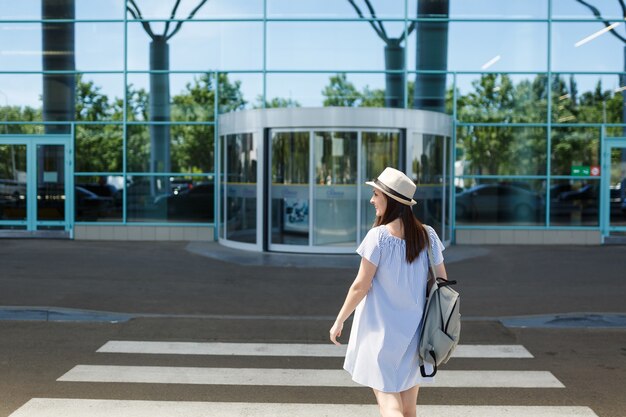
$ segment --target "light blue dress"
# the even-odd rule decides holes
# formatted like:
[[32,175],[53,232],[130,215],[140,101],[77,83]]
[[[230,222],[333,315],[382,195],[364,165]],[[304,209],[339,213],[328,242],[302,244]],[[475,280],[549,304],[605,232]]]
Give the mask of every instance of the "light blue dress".
[[[357,250],[361,256],[377,266],[370,290],[366,296],[356,308],[343,369],[349,372],[355,382],[385,392],[400,392],[425,382],[431,382],[433,378],[424,378],[420,375],[418,361],[419,327],[425,304],[428,261],[426,248],[411,264],[407,263],[405,241],[390,234],[386,226],[382,225],[371,229]],[[433,261],[437,265],[443,262],[442,252],[444,247],[436,233],[431,227],[426,226],[433,251]],[[431,374],[432,368],[427,364],[426,371]]]

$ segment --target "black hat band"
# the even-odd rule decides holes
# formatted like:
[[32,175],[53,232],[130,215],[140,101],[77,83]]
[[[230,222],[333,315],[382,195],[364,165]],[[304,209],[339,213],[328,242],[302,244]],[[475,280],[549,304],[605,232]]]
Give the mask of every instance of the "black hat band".
[[374,183],[386,192],[400,199],[409,203],[411,203],[412,199],[405,196],[397,192],[378,180],[378,178],[374,180]]

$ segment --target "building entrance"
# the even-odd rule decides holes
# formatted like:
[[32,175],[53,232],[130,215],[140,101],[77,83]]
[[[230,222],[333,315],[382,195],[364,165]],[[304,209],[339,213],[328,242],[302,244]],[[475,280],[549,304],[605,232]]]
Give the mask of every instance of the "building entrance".
[[353,253],[375,220],[375,211],[370,202],[373,189],[364,182],[374,179],[389,165],[403,171],[419,186],[414,198],[419,202],[413,208],[419,219],[435,228],[444,242],[450,240],[451,152],[451,121],[448,115],[418,110],[328,107],[312,108],[258,109],[228,113],[220,116],[220,135],[218,159],[218,235],[221,243],[231,247],[249,250],[306,253]]
[[331,247],[337,252],[352,252],[369,228],[374,218],[373,208],[368,202],[371,196],[371,189],[364,185],[365,181],[374,178],[387,166],[401,167],[401,130],[292,130],[272,129],[269,136],[269,153],[268,176],[270,180],[269,209],[270,216],[268,242],[269,250],[306,252],[327,251]]
[[0,236],[7,237],[25,236],[42,237],[46,236],[61,237],[70,237],[72,220],[72,185],[73,180],[71,162],[71,136],[61,135],[29,136],[24,135],[12,136],[0,136]]

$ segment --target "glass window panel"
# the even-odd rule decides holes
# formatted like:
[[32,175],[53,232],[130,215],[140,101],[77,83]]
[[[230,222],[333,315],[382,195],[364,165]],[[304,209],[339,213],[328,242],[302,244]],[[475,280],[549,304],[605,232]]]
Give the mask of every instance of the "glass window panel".
[[27,226],[25,225],[18,225],[12,224],[9,224],[5,225],[0,225],[0,230],[26,230]]
[[452,74],[413,73],[408,73],[408,108],[427,110],[442,112],[452,115],[453,111],[453,92],[454,78]]
[[12,0],[0,0],[0,8],[3,12],[3,19],[10,20],[22,20],[41,19],[41,0],[23,0],[19,2],[16,2]]
[[[240,18],[259,18],[263,16],[263,0],[211,0],[206,3],[195,13],[194,18],[199,19]],[[136,2],[144,18],[149,19],[169,19],[171,15],[174,2],[156,2],[152,0],[137,0]],[[200,1],[182,1],[176,13],[176,19],[186,19],[190,14],[198,5]],[[128,18],[133,18],[129,13]]]
[[[505,1],[497,0],[440,0],[436,3],[446,3],[449,1],[450,12],[450,17],[458,19],[467,18],[482,18],[495,19],[499,18],[510,19],[542,19],[547,18],[548,4],[548,0],[509,0]],[[440,17],[440,15],[429,13],[424,13],[419,17]],[[410,0],[411,3],[416,0]]]
[[26,145],[0,145],[0,220],[22,221],[26,221],[26,206],[27,202],[26,185]]
[[224,179],[226,188],[226,239],[248,243],[256,243],[257,229],[256,217],[257,213],[257,185],[258,145],[254,140],[254,134],[249,133],[245,134],[231,135],[226,136],[226,171]]
[[309,132],[289,132],[273,131],[270,136],[271,176],[271,243],[309,246],[309,209],[310,205],[309,168]]
[[[402,50],[398,48],[398,54],[395,59],[389,61],[389,67],[385,67],[385,43],[379,37],[368,22],[269,22],[267,26],[267,69],[284,70],[336,70],[340,71],[359,70],[402,70]],[[390,38],[399,38],[404,32],[404,22],[383,22],[385,28]]]
[[456,175],[544,175],[546,171],[546,144],[547,132],[545,128],[536,127],[476,126],[458,127],[457,134],[457,160],[455,164]]
[[213,125],[175,125],[156,124],[152,125],[127,125],[127,163],[129,172],[145,172],[208,173],[212,172],[214,164],[213,148],[214,130]]
[[[358,18],[358,14],[356,10],[348,1],[322,0],[301,0],[297,1],[287,0],[267,0],[268,17],[273,18]],[[400,0],[391,1],[385,0],[371,0],[370,3],[377,17],[382,18],[404,18],[405,14],[405,2]],[[355,1],[356,6],[360,9],[362,14],[367,17],[372,16],[364,1]],[[409,13],[414,13],[415,8],[409,9]]]
[[[552,70],[557,71],[624,71],[624,43],[609,32],[600,34],[605,27],[602,22],[553,22],[552,27]],[[609,23],[623,24],[623,20],[619,22],[611,22]],[[615,28],[622,35],[621,28]]]
[[[149,54],[151,41],[140,23],[133,22],[128,24],[128,69],[135,70],[167,69],[185,71],[236,70],[261,70],[263,66],[263,48],[262,44],[263,36],[263,24],[258,22],[192,22],[184,22],[181,29],[168,42],[169,48],[169,62],[164,62],[158,67],[150,68]],[[150,22],[155,33],[162,33],[163,29],[159,27],[159,23]],[[236,53],[236,51],[245,51],[245,53]]]
[[[51,103],[61,107],[60,113],[54,115],[55,120],[99,121],[108,120],[120,120],[122,113],[121,105],[115,102],[121,99],[123,88],[123,76],[115,74],[1,74],[0,78],[0,118],[9,121],[39,121],[43,120],[42,114],[43,86],[44,79],[49,86],[48,93],[52,99]],[[60,103],[59,97],[63,96],[65,102],[69,99],[67,94],[71,94],[75,101],[75,113],[68,112],[70,105],[63,109],[64,103]],[[10,133],[33,133],[28,130],[24,131],[14,131]],[[75,85],[74,91],[68,87],[73,81]]]
[[120,70],[124,69],[124,23],[105,23],[87,22],[85,23],[76,23],[75,30],[76,54],[76,70],[85,71],[93,70],[97,71]]
[[438,231],[442,231],[443,213],[444,172],[444,143],[447,138],[440,136],[414,133],[412,137],[412,150],[410,171],[410,176],[417,185],[417,189],[414,198],[419,203],[413,206],[414,214],[424,223],[433,227]]
[[[372,180],[378,177],[386,167],[391,167],[400,168],[400,143],[401,135],[399,131],[381,131],[377,132],[367,131],[363,131],[361,141],[362,164],[360,168],[363,180],[366,181]],[[361,184],[361,237],[364,237],[368,230],[370,229],[376,218],[374,206],[368,202],[372,196],[372,187]]]
[[124,183],[123,176],[107,175],[99,176],[75,176],[74,202],[75,208],[75,221],[80,222],[122,222],[123,195],[123,189]]
[[[42,115],[41,110],[42,104],[41,97],[43,93],[42,88],[42,76],[37,74],[0,74],[0,121],[42,121]],[[0,129],[0,133],[22,133],[21,128],[8,126],[9,131],[5,131],[5,128]],[[27,129],[23,133],[28,133]]]
[[571,127],[573,128],[552,127],[551,171],[553,175],[567,176],[572,175],[572,170],[574,166],[600,166],[600,139],[601,135],[599,129],[590,127],[584,128]]
[[124,7],[126,2],[118,0],[100,0],[95,2],[92,0],[75,0],[76,8],[76,19],[124,19]]
[[[3,124],[0,120],[0,131],[3,134],[41,134],[45,133],[45,127],[51,125],[46,125],[20,124]],[[2,117],[2,113],[0,108],[0,117]]]
[[[579,2],[575,0],[552,0],[552,17],[562,19],[572,18],[573,19],[582,19],[587,18],[590,20],[597,20],[590,9]],[[603,17],[608,18],[623,19],[623,13],[619,1],[595,1],[591,2],[587,1],[599,10]]]
[[572,180],[555,180],[551,182],[550,195],[550,223],[554,226],[597,226],[599,223],[599,200],[600,180]]
[[123,110],[122,105],[124,90],[124,78],[122,74],[87,74],[77,74],[76,79],[76,93],[75,97],[76,103],[76,121],[107,121],[112,120],[121,121],[123,118]]
[[[123,23],[102,23],[89,22],[74,24],[74,36],[67,41],[76,43],[62,44],[56,40],[50,48],[55,48],[46,52],[42,55],[42,23],[0,23],[0,47],[2,58],[0,62],[0,70],[7,71],[40,71],[44,69],[42,57],[50,57],[50,64],[47,68],[57,70],[75,70],[84,71],[95,70],[99,71],[123,69],[123,56],[124,48],[123,43],[124,27]],[[58,36],[57,29],[67,27],[70,23],[56,23],[48,25],[52,37]],[[75,61],[68,60],[66,64],[59,63],[58,57],[69,54],[74,51]]]
[[357,229],[356,215],[357,211],[357,159],[358,149],[357,132],[313,132],[315,181],[314,195],[313,244],[317,246],[352,246],[356,243]]
[[444,214],[444,230],[442,239],[446,241],[451,240],[452,236],[452,223],[451,219],[452,193],[454,188],[452,167],[450,165],[453,160],[453,141],[451,137],[446,137],[445,155],[444,176],[444,191],[445,195]]
[[349,107],[385,107],[386,101],[391,99],[391,94],[386,97],[385,74],[351,74],[267,74],[267,101],[271,103],[273,107],[319,107],[326,106]]
[[[129,84],[129,107],[140,111],[129,115],[129,119],[142,120],[147,116],[147,120],[164,120],[168,113],[171,121],[210,121],[214,120],[215,78],[214,74],[171,74],[153,73],[151,74],[129,74],[127,79]],[[165,96],[153,102],[149,100],[153,94]],[[151,86],[164,86],[156,88],[154,92],[149,90]],[[165,102],[169,103],[168,107],[163,106]]]
[[37,168],[37,221],[65,221],[65,202],[66,198],[65,187],[65,147],[62,145],[36,145]]
[[612,148],[610,158],[610,177],[609,181],[610,191],[610,227],[626,227],[626,148]]
[[123,143],[123,125],[75,125],[75,172],[119,172],[123,171],[122,155]]
[[261,74],[245,74],[231,73],[229,74],[220,74],[219,109],[219,113],[226,113],[232,111],[262,107],[263,83],[263,78]]
[[493,73],[478,75],[457,75],[457,119],[464,122],[490,123],[505,122],[528,123],[547,123],[547,76],[542,74],[534,75],[520,75],[498,74]]
[[[37,23],[0,23],[0,70],[5,71],[38,71],[42,69],[42,31],[41,24]],[[6,7],[0,9],[6,11]]]
[[623,119],[624,98],[626,94],[626,88],[622,88],[626,83],[626,81],[621,81],[622,76],[617,74],[611,75],[558,74],[554,76],[552,83],[552,121],[559,123],[621,123]]
[[[59,18],[64,18],[69,19],[74,15],[76,19],[123,19],[124,2],[119,0],[101,0],[97,1],[89,0],[74,0],[75,4],[75,13],[68,12],[59,14]],[[3,12],[2,18],[6,20],[36,20],[41,19],[41,4],[42,0],[21,0],[18,2],[11,0],[0,0],[0,8]]]
[[500,180],[464,178],[456,190],[456,223],[460,225],[545,225],[545,193],[544,180],[505,179]]
[[146,176],[128,175],[127,180],[127,219],[131,222],[191,222],[202,223],[213,222],[214,216],[214,175],[198,176]]
[[225,176],[226,167],[225,163],[226,159],[225,158],[227,150],[226,141],[227,141],[226,136],[220,136],[219,157],[219,168],[220,166],[219,179],[220,183],[218,193],[219,193],[218,198],[219,203],[218,212],[219,221],[218,225],[220,238],[225,238],[226,229],[225,226],[225,220],[227,217],[225,202],[226,194]]
[[[517,22],[450,22],[448,37],[448,70],[455,71],[547,71],[547,23]],[[410,45],[415,45],[415,36],[411,36]]]

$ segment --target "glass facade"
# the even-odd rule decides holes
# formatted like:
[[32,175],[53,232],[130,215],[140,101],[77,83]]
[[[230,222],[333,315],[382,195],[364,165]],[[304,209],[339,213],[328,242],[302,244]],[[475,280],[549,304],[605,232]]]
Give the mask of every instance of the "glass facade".
[[[200,1],[162,2],[115,0],[0,0],[0,135],[73,135],[73,221],[79,223],[217,226],[216,172],[222,162],[229,166],[219,202],[235,209],[229,211],[229,238],[246,243],[259,225],[251,189],[259,184],[253,167],[262,156],[240,151],[257,148],[252,136],[234,135],[218,148],[218,115],[255,108],[336,107],[406,108],[437,111],[452,116],[452,143],[427,135],[403,138],[403,132],[362,132],[360,147],[341,129],[308,133],[275,131],[270,139],[273,153],[292,152],[294,157],[271,167],[271,191],[278,196],[288,186],[293,198],[272,201],[272,243],[298,238],[316,245],[343,245],[369,227],[372,214],[367,204],[356,204],[356,177],[372,178],[384,165],[366,159],[371,152],[390,155],[385,164],[398,165],[393,156],[411,152],[406,170],[419,184],[418,195],[426,201],[415,210],[424,220],[452,231],[479,227],[608,230],[608,224],[626,224],[621,183],[615,169],[626,160],[626,150],[616,145],[606,157],[606,139],[626,136],[626,46],[622,8],[617,1],[597,2],[600,20],[585,3],[574,0],[373,0],[369,3],[325,0],[213,0],[196,9]],[[0,142],[0,228],[20,228],[26,213],[27,194],[19,191],[26,182],[25,145]],[[361,208],[358,225],[334,234],[334,223],[286,236],[284,231],[308,220],[308,214],[342,221],[337,213]],[[453,164],[453,172],[443,196],[429,191],[448,179],[433,174],[447,157]],[[329,179],[332,186],[345,192],[345,199],[321,198]],[[69,216],[42,206],[33,221]],[[447,197],[454,206],[451,219],[441,215],[437,208]],[[42,144],[45,164],[52,164],[55,144]],[[305,184],[316,184],[313,193],[295,190]],[[50,204],[56,194],[41,180]],[[62,177],[67,166],[61,163],[56,172]],[[298,222],[289,221],[288,210]]]

